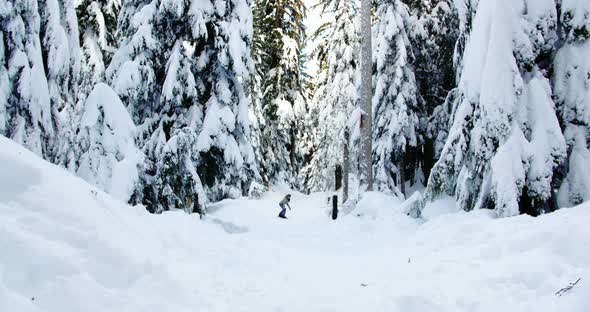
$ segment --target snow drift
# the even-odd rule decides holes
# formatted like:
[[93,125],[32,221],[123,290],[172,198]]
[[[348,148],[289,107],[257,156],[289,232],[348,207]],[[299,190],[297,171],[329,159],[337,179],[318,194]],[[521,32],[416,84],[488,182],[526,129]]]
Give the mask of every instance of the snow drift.
[[[0,311],[328,311],[573,311],[586,311],[590,303],[590,203],[537,218],[523,216],[496,220],[487,210],[452,213],[447,204],[426,208],[432,218],[425,222],[406,217],[398,199],[377,193],[366,194],[356,212],[334,222],[323,214],[326,194],[293,195],[293,211],[289,211],[290,220],[279,220],[277,204],[283,193],[267,193],[259,200],[227,200],[212,206],[207,221],[178,211],[149,215],[143,207],[130,207],[58,167],[45,162],[26,149],[0,135]],[[581,282],[560,298],[555,292],[579,278]]]

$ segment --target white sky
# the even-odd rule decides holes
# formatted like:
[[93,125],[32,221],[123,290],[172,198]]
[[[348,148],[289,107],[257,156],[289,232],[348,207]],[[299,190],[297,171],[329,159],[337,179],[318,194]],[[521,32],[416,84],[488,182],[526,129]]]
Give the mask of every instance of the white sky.
[[[318,3],[318,0],[303,0],[303,1],[308,9],[307,16],[305,20],[305,24],[307,29],[307,36],[310,37],[317,29],[322,23],[322,19],[320,15],[320,8],[312,9],[313,6]],[[310,59],[307,64],[308,72],[313,78],[316,75],[318,68],[317,62]],[[309,41],[305,48],[307,53],[311,53],[311,50],[313,50],[314,44]]]

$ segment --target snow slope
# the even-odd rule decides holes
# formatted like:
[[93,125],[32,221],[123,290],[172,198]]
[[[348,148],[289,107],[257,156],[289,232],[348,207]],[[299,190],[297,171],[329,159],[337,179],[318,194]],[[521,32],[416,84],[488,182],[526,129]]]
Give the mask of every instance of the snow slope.
[[[488,211],[458,213],[443,205],[427,207],[428,221],[411,219],[402,214],[399,200],[377,193],[367,194],[353,213],[334,222],[327,218],[323,194],[303,195],[295,193],[289,220],[278,220],[276,204],[284,192],[269,193],[261,200],[240,199],[224,201],[213,206],[206,221],[179,211],[150,216],[142,207],[127,206],[57,167],[49,164],[13,142],[0,136],[0,311],[374,311],[426,312],[431,311],[587,311],[590,301],[590,204],[535,218],[524,216],[494,220]],[[554,292],[581,277],[578,285],[559,298]]]

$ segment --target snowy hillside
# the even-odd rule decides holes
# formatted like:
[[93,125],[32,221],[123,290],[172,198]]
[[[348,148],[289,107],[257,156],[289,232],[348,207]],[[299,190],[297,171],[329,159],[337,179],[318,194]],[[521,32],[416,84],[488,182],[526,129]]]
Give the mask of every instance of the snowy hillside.
[[[289,220],[278,220],[276,204],[283,193],[271,193],[259,200],[240,199],[223,201],[213,206],[205,220],[175,210],[159,216],[149,214],[144,208],[127,206],[4,137],[0,137],[0,311],[385,311],[421,312],[436,311],[587,311],[590,298],[590,204],[535,218],[524,216],[495,220],[487,210],[465,213],[443,214],[454,209],[443,203],[426,207],[423,214],[429,221],[410,219],[401,213],[400,200],[376,193],[368,193],[354,212],[334,222],[327,218],[322,193],[309,196],[295,194]],[[579,278],[580,283],[560,297],[554,293]]]

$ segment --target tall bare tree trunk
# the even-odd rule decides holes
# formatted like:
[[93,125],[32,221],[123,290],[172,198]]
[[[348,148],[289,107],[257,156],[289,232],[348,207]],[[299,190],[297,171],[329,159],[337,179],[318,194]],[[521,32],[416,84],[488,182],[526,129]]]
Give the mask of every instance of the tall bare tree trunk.
[[296,153],[296,143],[297,145],[295,131],[292,127],[291,132],[291,139],[290,154],[290,158],[292,173],[294,177],[297,173],[297,172]]
[[371,29],[371,8],[372,0],[362,0],[361,5],[361,94],[360,103],[362,111],[361,120],[361,143],[362,147],[361,160],[361,182],[366,184],[366,191],[373,191],[372,158],[372,47],[371,38],[372,34]]
[[348,198],[349,182],[350,162],[349,157],[349,145],[350,135],[348,130],[346,130],[344,136],[345,134],[345,138],[343,154],[343,198],[342,202],[344,203],[346,202]]
[[403,155],[401,158],[399,165],[400,188],[402,194],[406,197],[405,181],[406,181],[406,155]]

